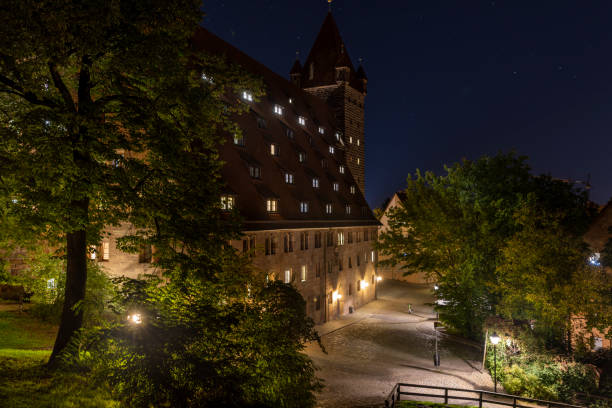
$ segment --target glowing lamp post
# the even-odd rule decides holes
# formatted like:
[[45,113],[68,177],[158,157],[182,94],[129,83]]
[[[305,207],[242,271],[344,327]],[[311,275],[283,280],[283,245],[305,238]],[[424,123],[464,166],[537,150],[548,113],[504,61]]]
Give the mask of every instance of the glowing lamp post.
[[135,313],[131,315],[126,316],[129,323],[133,324],[138,325],[142,323],[142,315],[139,313]]
[[375,282],[376,280],[375,287],[375,299],[377,299],[377,290],[379,282],[383,281],[381,276],[376,276]]
[[500,340],[500,337],[494,332],[490,337],[490,341],[493,345],[494,347],[494,392],[497,392],[497,381],[496,370],[497,366],[496,361],[496,347]]

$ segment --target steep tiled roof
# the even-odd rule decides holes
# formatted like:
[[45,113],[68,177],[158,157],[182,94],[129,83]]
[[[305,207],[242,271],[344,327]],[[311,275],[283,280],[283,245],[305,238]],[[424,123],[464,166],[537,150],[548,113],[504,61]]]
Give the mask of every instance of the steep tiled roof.
[[[227,142],[220,147],[221,158],[227,163],[223,169],[223,176],[229,191],[236,195],[236,204],[245,220],[245,230],[259,230],[293,228],[316,228],[340,226],[379,225],[358,187],[351,189],[356,184],[346,164],[343,145],[335,139],[336,128],[333,110],[322,100],[307,93],[224,41],[204,29],[199,29],[194,36],[193,42],[196,48],[209,53],[223,55],[229,60],[261,78],[266,86],[266,94],[261,100],[252,102],[240,101],[240,95],[235,95],[235,103],[249,103],[250,113],[235,117],[244,134],[244,146],[234,145],[232,135],[227,135]],[[279,199],[279,213],[268,213],[265,202],[270,198]],[[253,165],[260,165],[261,179],[251,178],[248,167]],[[305,214],[300,212],[301,201],[309,203],[309,211]],[[279,149],[278,157],[270,154],[270,144],[275,144]],[[293,174],[293,185],[285,182],[285,171]],[[282,106],[284,112],[280,116],[273,111],[276,104]],[[329,202],[333,207],[332,215],[326,214],[325,207]],[[340,185],[339,191],[333,191],[332,180],[336,180]],[[258,127],[258,118],[265,120],[265,128]],[[313,177],[318,178],[319,188],[313,188]],[[298,117],[305,117],[305,125],[298,124]],[[339,164],[345,165],[345,174],[340,174]],[[299,153],[305,154],[304,162],[299,161]],[[346,210],[346,205],[350,205],[350,215]],[[330,146],[334,147],[334,154],[330,153]]]

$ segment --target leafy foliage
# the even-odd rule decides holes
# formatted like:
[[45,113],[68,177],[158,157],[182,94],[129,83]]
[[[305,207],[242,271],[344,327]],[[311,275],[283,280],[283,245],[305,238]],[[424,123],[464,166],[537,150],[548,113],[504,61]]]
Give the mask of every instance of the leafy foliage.
[[[517,300],[527,293],[517,290],[525,286],[513,285],[513,291],[500,289],[500,271],[518,270],[510,256],[509,242],[517,245],[522,238],[531,237],[526,224],[533,225],[547,239],[547,228],[558,228],[550,234],[557,238],[564,233],[571,237],[563,242],[573,244],[572,250],[554,255],[562,256],[576,255],[570,259],[555,259],[560,263],[578,265],[583,248],[577,237],[585,232],[593,215],[585,193],[574,189],[570,184],[543,176],[533,177],[524,158],[511,153],[481,158],[473,162],[466,160],[445,168],[446,174],[442,176],[418,171],[408,178],[405,196],[400,206],[391,211],[389,221],[390,229],[379,237],[378,249],[389,258],[385,263],[400,266],[408,273],[423,271],[438,285],[437,297],[443,301],[438,304],[441,319],[468,337],[479,338],[485,318],[497,312],[505,312],[515,318],[524,318],[530,311],[511,307],[512,300],[502,298],[510,293]],[[528,274],[536,270],[537,256],[523,260],[524,266],[516,276],[516,282],[520,282],[520,273]],[[567,269],[550,271],[557,278],[562,279]],[[555,225],[540,217],[554,215]],[[542,257],[546,252],[546,248],[536,248]],[[513,254],[520,255],[520,249],[516,248]],[[582,300],[588,295],[581,291]],[[529,245],[524,242],[523,251]]]

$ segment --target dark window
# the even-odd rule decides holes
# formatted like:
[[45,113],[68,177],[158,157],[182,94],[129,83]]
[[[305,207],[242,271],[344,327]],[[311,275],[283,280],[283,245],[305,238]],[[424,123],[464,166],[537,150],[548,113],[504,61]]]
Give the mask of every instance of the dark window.
[[248,240],[245,239],[242,241],[243,245],[243,253],[249,252],[248,251]]
[[328,247],[332,247],[334,244],[334,236],[333,232],[327,232],[327,245]]
[[352,262],[351,257],[348,257],[348,268],[352,268]]
[[284,252],[293,252],[293,237],[291,233],[287,233],[289,234],[285,234],[284,239]]
[[267,127],[267,123],[265,119],[259,116],[257,116],[257,124],[258,128],[262,129],[266,129]]
[[349,296],[352,295],[352,286],[350,283],[348,289],[348,294]]
[[328,263],[328,274],[331,274],[333,271],[333,264],[330,260]]
[[291,129],[287,127],[285,129],[286,136],[291,139],[295,138],[294,137],[294,131]]
[[360,255],[356,256],[356,262],[357,266],[360,266],[360,256],[358,256]]
[[341,271],[343,270],[343,262],[341,257],[338,261],[338,270]]
[[150,263],[152,259],[152,248],[150,244],[145,244],[141,246],[139,253],[139,263]]
[[315,268],[316,278],[320,278],[321,272],[321,263],[317,263]]
[[317,311],[321,309],[321,305],[320,296],[316,296],[314,299],[315,308]]
[[308,250],[308,246],[309,236],[308,232],[301,232],[300,235],[300,249],[303,250]]
[[361,282],[359,279],[357,282],[357,287],[358,293],[361,289]]
[[266,238],[265,241],[265,255],[270,255],[271,253],[271,242],[270,238]]
[[277,241],[275,237],[272,237],[271,240],[271,255],[276,255]]
[[315,248],[321,248],[321,232],[315,232]]
[[353,243],[353,233],[354,232],[350,231],[348,233],[348,242],[349,244]]
[[261,177],[261,169],[260,167],[251,165],[250,167],[249,165],[249,171],[250,177],[258,179],[262,178]]
[[254,256],[255,252],[255,246],[256,240],[255,242],[255,237],[251,237],[250,240],[250,246],[251,256]]
[[364,241],[368,241],[369,239],[369,232],[368,230],[364,230]]

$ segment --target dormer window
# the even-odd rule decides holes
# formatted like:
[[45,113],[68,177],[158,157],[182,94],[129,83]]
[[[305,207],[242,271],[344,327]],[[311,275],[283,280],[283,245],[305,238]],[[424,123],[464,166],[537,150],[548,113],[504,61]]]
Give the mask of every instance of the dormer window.
[[350,188],[350,192],[351,194],[355,194],[356,192],[356,187],[353,185],[351,185]]
[[298,116],[298,124],[304,126],[306,125],[306,118],[302,116]]
[[351,207],[350,205],[346,205],[345,208],[345,213],[348,215],[352,214],[351,213]]
[[329,148],[329,152],[330,154],[334,154],[335,150],[334,146],[331,146],[330,144]]
[[312,184],[313,188],[319,188],[319,178],[315,177],[312,180]]
[[294,174],[292,173],[286,172],[285,175],[285,180],[286,184],[294,184]]
[[271,145],[270,143],[270,154],[273,156],[279,156],[279,146],[276,144],[272,143]]
[[304,163],[306,160],[306,154],[303,152],[298,152],[298,160],[300,163]]
[[283,113],[283,107],[279,105],[274,105],[274,113],[278,115],[282,115]]
[[245,144],[244,136],[241,134],[234,134],[233,139],[234,144],[240,146],[244,146]]
[[340,175],[341,174],[345,174],[345,167],[344,165],[340,165],[339,168]]
[[330,214],[332,214],[333,209],[333,205],[331,203],[327,203],[325,206],[325,213],[329,215]]
[[243,100],[248,101],[246,102],[251,102],[253,101],[253,97],[252,93],[251,93],[247,91],[243,91],[242,96]]
[[302,213],[304,214],[309,212],[309,203],[307,202],[300,202],[300,213]]
[[266,209],[268,213],[274,213],[278,212],[279,204],[279,203],[277,199],[267,199],[266,202]]
[[339,184],[338,182],[334,182],[333,185],[333,190],[337,192],[338,190],[339,192]]
[[230,195],[222,195],[221,198],[221,209],[225,211],[229,211],[233,209],[234,208],[235,200],[234,196]]
[[319,125],[318,130],[320,134],[324,134],[325,132],[325,131],[324,127],[320,126]]
[[251,178],[261,179],[261,168],[258,166],[252,165],[250,166],[249,167],[249,173]]

